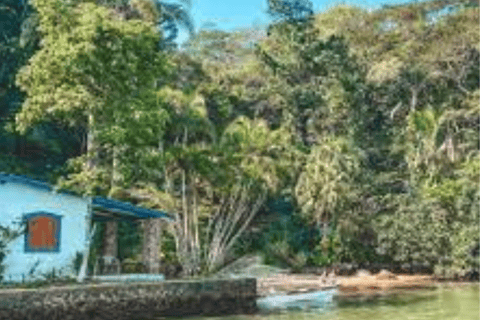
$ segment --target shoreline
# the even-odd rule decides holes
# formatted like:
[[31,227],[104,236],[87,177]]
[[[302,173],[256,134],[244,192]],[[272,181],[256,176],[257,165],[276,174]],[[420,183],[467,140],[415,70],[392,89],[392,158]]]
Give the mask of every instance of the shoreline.
[[[479,280],[447,278],[441,278],[435,275],[417,274],[396,274],[383,270],[375,274],[371,274],[364,270],[360,270],[355,275],[333,275],[333,273],[320,275],[309,273],[279,273],[272,276],[262,277],[243,277],[247,278],[257,278],[257,296],[262,297],[277,294],[296,294],[335,289],[342,295],[356,294],[370,294],[395,290],[409,290],[433,288],[438,285],[459,286],[475,284],[480,284]],[[62,281],[49,283],[26,283],[16,286],[11,284],[0,286],[0,292],[34,292],[38,290],[45,290],[80,289],[92,286],[99,288],[106,287],[122,287],[131,283],[121,282],[113,282],[107,283],[95,281],[90,281],[80,284],[74,281]],[[226,280],[231,278],[226,277],[217,279],[213,278],[197,279],[170,279],[160,282],[182,282],[187,283],[199,281],[218,280]],[[132,283],[135,284],[153,284],[146,281]]]
[[423,289],[434,289],[441,285],[459,286],[475,284],[480,284],[479,280],[468,280],[442,279],[432,275],[416,274],[394,274],[383,270],[377,274],[359,273],[348,276],[333,276],[305,274],[281,274],[274,276],[257,279],[257,294],[261,297],[280,294],[295,294],[326,290],[337,289],[339,296],[344,297],[365,296],[380,295],[404,291]]

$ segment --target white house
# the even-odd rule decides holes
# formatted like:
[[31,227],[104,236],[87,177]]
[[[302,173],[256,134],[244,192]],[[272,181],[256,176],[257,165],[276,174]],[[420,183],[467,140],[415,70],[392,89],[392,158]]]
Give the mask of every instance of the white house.
[[108,221],[112,222],[122,219],[130,219],[169,218],[166,213],[147,209],[116,200],[98,197],[83,197],[67,192],[55,192],[53,188],[46,183],[19,175],[5,174],[0,173],[0,225],[6,227],[16,227],[23,221],[27,231],[7,246],[7,254],[3,262],[5,269],[3,273],[4,281],[15,282],[33,279],[56,272],[57,275],[74,276],[74,261],[78,253],[84,253],[89,244],[90,225],[92,221]]

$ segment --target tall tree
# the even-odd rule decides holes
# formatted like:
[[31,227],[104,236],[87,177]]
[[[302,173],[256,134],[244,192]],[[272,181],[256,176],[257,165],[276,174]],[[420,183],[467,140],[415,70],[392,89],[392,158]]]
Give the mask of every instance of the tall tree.
[[27,99],[17,116],[17,124],[20,131],[25,131],[33,125],[48,119],[54,119],[72,126],[82,126],[88,128],[87,147],[88,160],[84,172],[86,176],[78,177],[92,193],[94,188],[87,177],[95,173],[96,164],[101,164],[97,155],[100,150],[112,151],[111,146],[119,146],[139,143],[138,137],[143,142],[153,139],[158,140],[166,114],[157,108],[156,100],[153,94],[156,79],[165,71],[166,64],[163,55],[156,49],[160,36],[153,24],[136,19],[124,21],[111,13],[109,9],[90,3],[75,2],[69,3],[53,0],[40,0],[33,2],[39,14],[43,43],[42,47],[18,75],[18,83],[27,94]]

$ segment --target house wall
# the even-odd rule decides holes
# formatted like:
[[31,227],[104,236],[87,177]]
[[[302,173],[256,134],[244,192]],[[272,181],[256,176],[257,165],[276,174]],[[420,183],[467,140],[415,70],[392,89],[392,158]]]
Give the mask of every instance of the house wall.
[[3,263],[5,267],[4,276],[4,281],[11,281],[16,282],[26,280],[26,281],[40,278],[54,269],[62,275],[73,275],[73,263],[77,252],[83,252],[86,244],[88,223],[88,199],[65,194],[59,194],[46,190],[19,183],[8,182],[0,185],[0,226],[15,226],[15,222],[22,221],[23,215],[40,211],[61,215],[60,248],[59,252],[25,252],[25,236],[21,235],[8,246],[8,252]]

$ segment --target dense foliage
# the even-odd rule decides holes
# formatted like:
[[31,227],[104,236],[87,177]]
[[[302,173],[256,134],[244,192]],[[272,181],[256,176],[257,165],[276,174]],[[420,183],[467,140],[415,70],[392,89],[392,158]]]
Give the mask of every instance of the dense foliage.
[[[285,264],[297,269],[310,265],[327,265],[340,262],[387,262],[395,264],[426,264],[440,274],[462,276],[479,267],[479,203],[480,155],[479,150],[480,36],[478,3],[467,1],[432,1],[385,8],[370,12],[355,7],[339,6],[314,16],[308,1],[268,1],[273,20],[266,33],[259,30],[202,30],[179,52],[158,45],[163,38],[157,26],[161,18],[160,7],[148,1],[135,1],[123,8],[87,1],[35,0],[42,45],[22,70],[8,70],[10,87],[14,73],[26,97],[20,110],[5,109],[6,118],[17,120],[11,130],[44,137],[43,151],[62,146],[59,136],[79,142],[59,151],[58,165],[64,164],[61,170],[46,169],[66,187],[94,194],[109,194],[173,212],[178,222],[165,230],[174,240],[163,248],[164,256],[183,265],[185,273],[211,272],[239,255],[259,250],[270,263]],[[136,228],[122,227],[121,233],[136,240]],[[5,152],[4,170],[15,171],[5,164],[16,154]],[[57,128],[56,135],[38,134],[46,128]],[[125,257],[137,254],[136,248],[122,252]],[[281,209],[271,203],[286,203]]]

